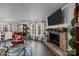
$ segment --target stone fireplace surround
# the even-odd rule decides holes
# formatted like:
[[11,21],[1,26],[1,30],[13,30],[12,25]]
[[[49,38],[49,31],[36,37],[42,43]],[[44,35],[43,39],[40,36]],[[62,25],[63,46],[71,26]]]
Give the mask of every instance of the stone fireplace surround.
[[[47,41],[43,42],[48,48],[54,52],[55,52],[55,55],[67,55],[67,51],[68,47],[67,44],[68,46],[67,37],[67,29],[62,27],[63,28],[56,28],[52,29],[51,27],[51,29],[47,29]],[[59,46],[58,46],[52,42],[50,42],[50,39],[49,32],[52,32],[57,33],[58,31],[59,35]]]

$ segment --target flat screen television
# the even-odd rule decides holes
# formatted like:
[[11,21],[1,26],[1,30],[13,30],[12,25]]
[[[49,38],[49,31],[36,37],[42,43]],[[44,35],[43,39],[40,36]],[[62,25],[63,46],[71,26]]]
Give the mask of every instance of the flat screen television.
[[48,17],[48,26],[54,25],[63,24],[64,22],[63,15],[61,9],[58,9],[57,11]]

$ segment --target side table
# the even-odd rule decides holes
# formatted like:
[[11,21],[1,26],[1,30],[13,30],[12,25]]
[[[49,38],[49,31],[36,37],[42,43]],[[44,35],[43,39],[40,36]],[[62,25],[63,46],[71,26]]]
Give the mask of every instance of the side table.
[[5,56],[5,48],[0,48],[0,56]]

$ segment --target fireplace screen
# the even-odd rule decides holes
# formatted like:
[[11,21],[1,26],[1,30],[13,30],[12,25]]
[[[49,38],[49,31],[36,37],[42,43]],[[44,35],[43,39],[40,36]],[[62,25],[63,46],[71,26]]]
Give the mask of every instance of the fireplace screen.
[[59,33],[57,32],[53,33],[55,32],[49,32],[49,37],[51,42],[59,46],[59,42],[60,44],[59,39]]

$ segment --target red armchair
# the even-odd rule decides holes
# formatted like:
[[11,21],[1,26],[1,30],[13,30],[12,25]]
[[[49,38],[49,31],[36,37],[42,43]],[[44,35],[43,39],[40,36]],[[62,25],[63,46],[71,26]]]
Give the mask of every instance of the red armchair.
[[24,41],[22,35],[23,37],[23,32],[13,32],[12,35],[12,41],[13,45],[25,44],[24,43]]

